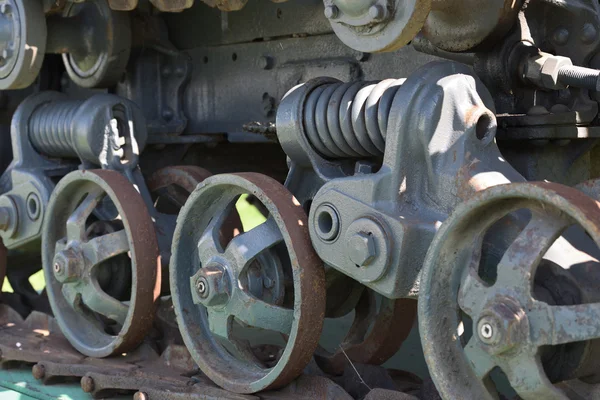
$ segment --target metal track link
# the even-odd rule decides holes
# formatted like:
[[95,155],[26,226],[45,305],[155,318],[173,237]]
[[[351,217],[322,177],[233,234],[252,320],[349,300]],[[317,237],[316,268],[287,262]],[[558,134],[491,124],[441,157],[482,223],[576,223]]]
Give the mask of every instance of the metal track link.
[[[296,400],[321,398],[345,400],[354,399],[343,388],[327,377],[305,374],[284,389],[251,395],[240,395],[220,389],[199,371],[186,348],[173,342],[172,338],[160,354],[155,349],[156,343],[147,342],[134,351],[120,356],[101,359],[86,357],[74,350],[60,332],[53,317],[34,311],[24,322],[15,311],[4,305],[0,305],[0,369],[13,369],[31,365],[33,377],[45,385],[79,381],[83,392],[96,399],[122,395],[132,395],[134,400],[214,400],[271,399]],[[404,393],[386,390],[397,397],[385,397],[391,399],[418,399]]]

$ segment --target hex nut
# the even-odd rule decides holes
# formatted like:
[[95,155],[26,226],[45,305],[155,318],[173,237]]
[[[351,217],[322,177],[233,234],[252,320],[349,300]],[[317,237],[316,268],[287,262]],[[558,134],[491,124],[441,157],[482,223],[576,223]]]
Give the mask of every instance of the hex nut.
[[573,65],[571,60],[567,57],[555,56],[551,56],[546,59],[541,69],[541,82],[543,87],[549,89],[553,89],[557,90],[567,88],[559,82],[558,75],[561,68],[570,67]]
[[[200,269],[192,278],[193,291],[192,291],[195,302],[210,307],[220,306],[226,304],[230,295],[230,286],[229,277],[224,266],[216,263],[212,263]],[[205,285],[203,293],[200,293],[200,289],[199,282]]]
[[351,261],[359,267],[366,267],[377,257],[377,251],[375,241],[371,233],[359,232],[350,237],[347,243],[347,247]]
[[53,272],[56,279],[60,282],[65,283],[77,281],[81,276],[83,265],[83,258],[80,252],[73,248],[69,248],[59,252],[55,256],[53,262]]
[[[493,355],[499,355],[508,351],[526,342],[528,327],[527,317],[522,309],[513,301],[506,299],[494,303],[484,310],[477,324],[477,335],[479,339],[484,345],[487,351]],[[488,324],[492,331],[488,337],[482,334],[485,330]]]

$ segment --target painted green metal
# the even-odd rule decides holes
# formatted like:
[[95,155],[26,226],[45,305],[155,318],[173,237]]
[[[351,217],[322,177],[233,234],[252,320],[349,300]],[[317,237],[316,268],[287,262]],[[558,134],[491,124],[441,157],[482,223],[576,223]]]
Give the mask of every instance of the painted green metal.
[[[325,282],[323,269],[310,244],[305,213],[291,194],[277,181],[260,174],[232,174],[210,177],[199,185],[180,212],[173,242],[170,278],[174,307],[181,333],[188,349],[204,373],[223,388],[240,393],[252,393],[269,388],[281,387],[299,375],[310,359],[318,343],[325,311]],[[268,209],[270,216],[265,223],[235,237],[225,247],[220,239],[221,229],[231,212],[239,196],[248,193],[253,194]],[[236,337],[234,319],[243,325],[281,333],[285,339],[280,357],[271,368],[253,355],[251,347]],[[263,287],[284,286],[284,275],[293,286],[286,288],[287,302],[252,290],[251,269],[258,260]],[[263,267],[261,256],[281,264],[283,275],[279,276],[279,268]]]
[[[157,242],[152,221],[140,195],[126,179],[115,171],[73,171],[59,182],[48,204],[49,213],[43,229],[42,256],[49,300],[61,330],[74,347],[84,354],[97,357],[103,357],[128,351],[136,347],[152,324],[154,305],[160,291],[160,261]],[[131,268],[131,297],[121,299],[110,296],[100,285],[101,264],[112,263],[120,264],[116,257],[122,255],[129,255]],[[122,224],[123,229],[91,238],[89,234],[89,223],[95,218]],[[118,323],[108,324],[97,317],[98,314]],[[116,332],[112,334],[107,331],[107,325],[111,325]]]
[[[502,370],[517,393],[525,400],[544,399],[567,399],[566,395],[551,383],[542,365],[541,347],[600,339],[600,303],[553,306],[534,297],[534,277],[541,260],[553,244],[561,251],[562,242],[556,242],[566,228],[574,224],[581,226],[596,243],[600,243],[600,204],[577,190],[553,183],[517,183],[498,186],[478,193],[469,201],[459,206],[436,235],[425,260],[419,304],[419,323],[424,352],[432,378],[444,399],[470,398],[493,399],[495,390],[489,374],[496,366]],[[484,236],[491,226],[505,216],[520,209],[530,209],[531,217],[522,231],[508,247],[497,266],[497,278],[493,284],[485,283],[478,270],[481,262]],[[466,322],[465,313],[472,319],[473,336],[469,339],[459,327]]]

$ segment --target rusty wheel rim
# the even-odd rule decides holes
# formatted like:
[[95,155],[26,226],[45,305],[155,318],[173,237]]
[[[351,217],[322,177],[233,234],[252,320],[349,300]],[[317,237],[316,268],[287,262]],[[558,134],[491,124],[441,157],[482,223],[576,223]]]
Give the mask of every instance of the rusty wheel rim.
[[[141,197],[130,182],[118,173],[104,170],[85,170],[71,172],[59,182],[50,199],[42,236],[42,258],[47,290],[51,308],[64,335],[77,350],[86,355],[96,357],[104,357],[129,351],[138,345],[152,325],[155,303],[160,293],[160,262],[158,246],[153,224],[147,209]],[[78,290],[74,282],[61,283],[57,278],[55,258],[57,251],[64,249],[71,249],[79,245],[89,247],[90,240],[67,240],[70,234],[66,227],[68,220],[76,221],[73,216],[85,205],[89,205],[89,210],[77,215],[82,215],[81,224],[85,232],[85,223],[96,207],[105,196],[111,199],[124,227],[119,233],[122,246],[119,251],[128,253],[131,259],[132,280],[130,301],[125,314],[121,315],[125,310],[111,300],[104,297],[110,305],[118,308],[119,316],[123,317],[120,331],[116,334],[110,334],[103,331],[95,318],[80,305],[88,306],[85,302],[85,293],[80,293],[74,297],[65,297],[66,292],[71,294]],[[86,278],[93,282],[93,272],[88,272]],[[72,233],[78,229],[70,228]],[[101,296],[105,292],[96,292]],[[127,244],[125,249],[125,235]]]
[[[157,171],[149,178],[147,183],[149,191],[156,197],[160,196],[162,191],[167,191],[166,195],[169,201],[180,208],[184,205],[189,195],[196,187],[200,183],[212,175],[209,171],[197,166],[168,166]],[[184,193],[178,193],[168,190],[174,186],[182,188]]]
[[[436,234],[425,259],[418,308],[420,334],[425,357],[434,382],[443,399],[467,398],[492,399],[498,396],[489,375],[495,367],[500,367],[519,396],[525,400],[544,399],[568,399],[566,395],[550,382],[542,364],[540,347],[595,340],[600,337],[600,303],[553,306],[533,297],[534,277],[543,256],[567,227],[575,224],[581,226],[596,243],[600,244],[600,204],[577,190],[554,183],[537,182],[501,185],[476,193],[472,199],[459,206]],[[508,214],[523,209],[530,209],[532,217],[521,233],[511,243],[498,264],[497,278],[494,283],[483,282],[478,272],[484,235],[493,224]],[[469,315],[472,320],[473,335],[468,341],[460,337],[461,313]]]
[[381,302],[378,309],[376,295],[371,289],[365,289],[362,294],[356,306],[354,320],[347,334],[335,352],[331,353],[321,348],[315,353],[315,360],[321,369],[325,372],[332,375],[342,375],[349,359],[354,363],[376,365],[381,365],[393,356],[399,349],[404,341],[408,336],[415,322],[417,311],[417,301],[412,299],[388,299],[381,296]]
[[[254,393],[262,390],[282,387],[298,376],[310,360],[317,345],[322,327],[325,309],[325,282],[322,264],[311,245],[307,227],[307,217],[300,205],[288,190],[272,178],[256,173],[219,175],[209,178],[194,191],[179,216],[172,247],[172,267],[170,271],[171,292],[178,323],[186,346],[204,373],[222,388],[239,393]],[[259,367],[226,351],[211,330],[216,330],[210,315],[228,307],[234,298],[243,298],[242,290],[232,289],[229,298],[217,307],[205,306],[197,296],[196,277],[210,268],[216,258],[224,264],[232,262],[223,259],[231,248],[238,249],[238,244],[257,235],[260,243],[264,236],[267,243],[271,234],[281,236],[279,243],[284,243],[290,259],[294,291],[293,310],[261,304],[266,302],[254,299],[250,302],[285,315],[286,321],[293,312],[293,320],[289,319],[291,329],[285,336],[289,337],[277,364],[271,368]],[[217,239],[205,239],[218,229],[218,220],[226,218],[225,207],[232,207],[239,195],[247,193],[256,196],[267,208],[273,219],[235,238],[226,248],[216,252],[205,244],[209,241],[215,243]],[[228,313],[223,335],[228,338],[231,325]],[[235,318],[250,318],[247,310],[246,314],[240,313]],[[227,266],[226,276],[241,276],[231,274],[232,267]],[[231,288],[239,287],[236,281],[233,277]],[[263,252],[262,248],[252,255]],[[279,232],[273,232],[275,225]]]

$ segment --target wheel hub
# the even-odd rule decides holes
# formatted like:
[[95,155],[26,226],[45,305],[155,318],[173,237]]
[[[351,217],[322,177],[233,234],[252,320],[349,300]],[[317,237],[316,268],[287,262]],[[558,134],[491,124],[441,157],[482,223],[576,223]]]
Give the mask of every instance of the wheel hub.
[[509,298],[504,298],[496,301],[484,309],[478,320],[476,331],[479,339],[490,354],[497,355],[501,354],[516,348],[521,344],[527,343],[527,331],[528,325],[527,316],[518,304]]

